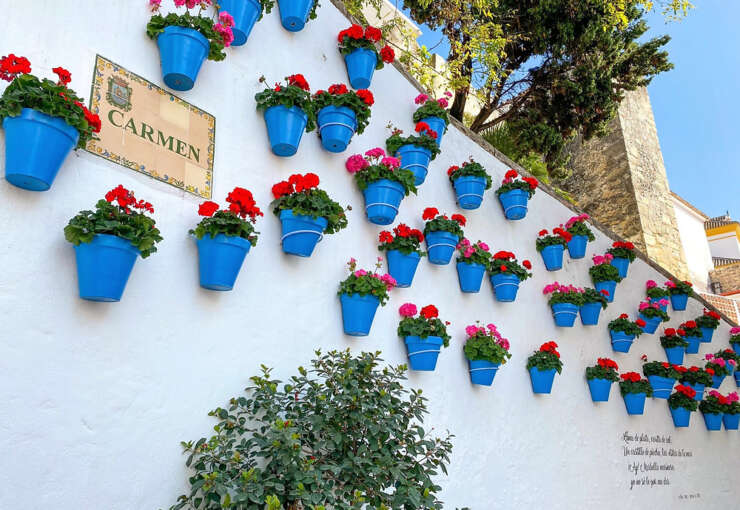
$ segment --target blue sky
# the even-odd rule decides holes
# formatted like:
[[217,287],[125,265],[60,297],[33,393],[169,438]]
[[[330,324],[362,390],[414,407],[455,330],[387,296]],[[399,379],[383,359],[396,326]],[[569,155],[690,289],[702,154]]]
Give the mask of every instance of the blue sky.
[[[670,186],[672,190],[710,216],[719,216],[728,210],[734,219],[740,220],[740,98],[738,94],[740,79],[740,32],[737,28],[737,21],[740,17],[740,2],[721,0],[695,0],[695,7],[683,21],[666,23],[660,14],[651,15],[648,19],[651,28],[650,35],[668,34],[673,38],[667,47],[674,69],[655,78],[649,87],[649,91]],[[422,26],[423,33],[418,42],[430,48],[437,46],[433,51],[446,57],[449,48],[440,35]]]

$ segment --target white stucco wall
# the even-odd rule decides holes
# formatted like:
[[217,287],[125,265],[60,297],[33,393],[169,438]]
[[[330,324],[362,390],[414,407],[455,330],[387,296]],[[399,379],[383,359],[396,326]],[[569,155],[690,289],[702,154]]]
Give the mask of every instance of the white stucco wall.
[[704,227],[705,218],[698,214],[676,198],[672,196],[674,209],[681,241],[691,279],[697,289],[704,292],[709,291],[709,272],[714,269],[712,258]]
[[[303,72],[314,89],[347,79],[334,36],[348,21],[327,1],[317,19],[296,35],[283,30],[275,13],[258,24],[245,47],[233,49],[224,63],[205,63],[195,89],[181,96],[217,116],[214,200],[221,201],[236,184],[250,189],[266,210],[272,184],[298,170],[319,173],[323,187],[339,202],[352,205],[349,228],[324,240],[309,260],[282,255],[278,221],[271,213],[259,221],[260,244],[249,254],[234,292],[214,293],[198,288],[196,247],[186,233],[197,221],[197,198],[81,151],[68,158],[50,192],[35,195],[0,182],[0,227],[2,231],[0,289],[0,509],[121,510],[169,507],[186,488],[187,472],[178,442],[211,434],[214,422],[206,413],[241,392],[261,363],[276,367],[275,376],[286,378],[317,349],[382,350],[387,361],[396,364],[406,362],[404,346],[395,334],[402,302],[435,303],[451,324],[452,346],[443,352],[434,373],[410,373],[409,384],[423,388],[431,410],[426,426],[456,434],[449,476],[439,479],[446,508],[467,507],[476,510],[538,506],[566,510],[589,507],[670,509],[698,494],[693,508],[736,507],[739,462],[737,432],[706,432],[700,415],[693,415],[690,429],[674,430],[665,400],[648,401],[644,417],[628,417],[616,386],[607,404],[591,403],[583,371],[600,356],[611,356],[626,370],[640,370],[640,354],[664,360],[657,336],[643,336],[628,355],[614,354],[605,324],[622,312],[635,313],[647,279],[664,279],[642,261],[634,263],[598,327],[555,328],[541,288],[552,281],[587,285],[590,254],[603,252],[612,241],[600,233],[583,260],[568,261],[558,273],[546,273],[533,244],[539,230],[565,221],[572,213],[544,192],[537,192],[525,221],[506,222],[492,191],[479,210],[468,213],[467,236],[534,261],[535,277],[522,285],[516,303],[494,302],[488,281],[479,295],[460,294],[454,265],[436,267],[422,260],[412,288],[395,290],[389,305],[379,310],[369,338],[343,336],[336,289],[351,255],[368,267],[375,260],[378,228],[365,220],[362,197],[344,166],[346,156],[384,143],[388,121],[410,130],[415,90],[392,66],[377,74],[372,84],[377,100],[370,128],[341,156],[323,151],[314,132],[306,136],[296,157],[281,160],[269,153],[264,122],[253,106],[260,74],[274,82],[291,73]],[[145,2],[76,1],[75,8],[49,0],[20,3],[2,0],[4,19],[0,48],[30,58],[36,73],[49,77],[52,66],[63,65],[72,71],[74,88],[87,97],[96,52],[155,82],[161,81],[157,47],[143,33],[148,17]],[[165,239],[156,255],[137,263],[121,303],[91,303],[78,299],[74,252],[61,233],[69,218],[120,183],[152,202]],[[445,169],[474,156],[499,181],[508,168],[452,127],[419,195],[403,200],[399,219],[420,228],[424,206],[458,213]],[[513,357],[489,388],[470,386],[462,348],[464,327],[477,319],[494,322],[511,341]],[[551,396],[533,396],[524,363],[530,352],[549,339],[558,341],[565,365]],[[671,447],[692,451],[693,457],[624,457],[624,432],[672,436]],[[673,463],[669,486],[630,487],[630,462]],[[723,324],[703,353],[727,346],[728,326]],[[700,304],[693,300],[686,312],[674,314],[671,326],[702,313]],[[734,391],[734,381],[725,380],[722,392]],[[661,479],[664,472],[637,473]]]
[[710,248],[712,256],[716,257],[737,259],[740,258],[740,240],[735,232],[729,232],[725,233],[717,234],[708,238]]

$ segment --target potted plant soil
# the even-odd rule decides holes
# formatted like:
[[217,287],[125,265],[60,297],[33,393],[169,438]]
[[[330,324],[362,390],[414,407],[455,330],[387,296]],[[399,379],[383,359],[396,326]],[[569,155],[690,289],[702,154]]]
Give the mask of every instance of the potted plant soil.
[[351,156],[346,162],[345,166],[348,172],[353,175],[359,189],[363,192],[366,216],[371,223],[379,225],[389,225],[395,220],[402,199],[412,192],[416,195],[416,187],[414,183],[414,177],[411,171],[400,168],[400,162],[397,158],[387,156],[383,148],[377,147],[367,151],[364,156],[359,154]]
[[457,262],[456,266],[460,288],[463,293],[476,293],[480,291],[482,280],[491,259],[491,255],[489,247],[486,243],[479,241],[475,243],[471,243],[468,239],[464,238],[457,244]]
[[[436,142],[439,147],[444,134],[445,134],[450,122],[447,109],[449,105],[449,99],[453,94],[447,90],[442,98],[436,99],[430,97],[426,94],[420,94],[416,97],[414,102],[419,106],[413,115],[413,119],[414,123],[424,122],[436,133]],[[490,186],[490,178],[489,180],[489,188]]]
[[[308,83],[301,74],[297,74],[286,77],[286,85],[275,84],[274,88],[267,88],[255,95],[257,109],[263,111],[265,123],[272,152],[276,155],[282,157],[289,157],[295,155],[298,149],[303,133],[313,131],[316,126],[316,117]],[[260,83],[266,83],[265,77],[260,77]]]
[[696,400],[698,401],[702,399],[705,388],[712,385],[712,375],[702,368],[695,366],[691,366],[686,371],[681,373],[679,380],[681,384],[692,387],[696,392]]
[[630,242],[615,241],[610,249],[606,252],[614,257],[613,258],[610,263],[618,269],[619,275],[623,279],[627,277],[629,266],[635,259],[636,257],[634,244]]
[[571,239],[571,234],[557,226],[550,235],[547,229],[540,230],[536,242],[536,249],[541,255],[544,263],[548,271],[556,271],[562,269],[563,261],[563,256],[565,247]]
[[604,290],[598,291],[592,288],[585,288],[582,297],[582,303],[579,309],[582,324],[585,326],[593,326],[598,324],[598,322],[601,310],[607,308],[607,301],[608,291]]
[[701,343],[710,343],[712,339],[715,330],[719,327],[721,315],[715,311],[704,309],[703,311],[703,315],[695,319],[696,324],[701,332]]
[[274,214],[280,218],[282,230],[281,242],[284,253],[305,257],[310,257],[317,243],[322,239],[324,234],[334,234],[347,226],[348,222],[344,208],[336,202],[332,200],[324,190],[318,188],[319,178],[316,174],[308,173],[303,175],[294,173],[287,181],[282,181],[272,186],[272,192],[275,199],[271,205]]
[[593,402],[604,402],[608,401],[612,383],[619,381],[618,364],[614,361],[608,358],[598,358],[596,365],[586,368],[586,378],[588,382],[591,397]]
[[432,304],[422,307],[419,313],[415,304],[407,303],[399,307],[399,313],[402,317],[397,330],[399,337],[403,338],[406,345],[411,369],[421,371],[434,371],[441,346],[448,347],[450,338],[445,327],[451,323],[440,320],[438,316],[438,309]]
[[509,341],[501,335],[494,324],[488,324],[485,328],[476,322],[476,324],[467,326],[466,331],[467,338],[464,347],[464,353],[468,361],[471,384],[490,386],[499,368],[511,358]]
[[560,359],[560,354],[557,350],[557,343],[551,341],[542,344],[538,351],[535,351],[528,359],[526,367],[530,375],[533,393],[538,394],[547,394],[551,393],[552,386],[554,379],[555,373],[561,373],[563,365]]
[[583,290],[570,285],[566,286],[555,282],[544,287],[543,292],[544,295],[550,295],[548,302],[551,308],[553,316],[556,326],[563,327],[573,327],[580,307],[583,301]]
[[645,301],[640,303],[638,307],[639,311],[639,317],[645,322],[645,326],[643,327],[643,331],[648,334],[653,334],[661,323],[669,321],[670,318],[665,311],[661,310],[661,301],[653,303],[649,301]]
[[567,220],[565,227],[572,237],[568,244],[568,250],[571,259],[580,259],[585,257],[587,243],[595,241],[595,236],[585,221],[590,218],[588,214],[580,214]]
[[353,24],[348,28],[340,31],[337,38],[339,51],[344,59],[350,83],[354,89],[368,89],[371,85],[372,78],[375,70],[381,70],[385,64],[391,64],[395,58],[395,54],[392,48],[386,44],[380,50],[378,47],[383,37],[381,29],[371,26],[363,27],[357,24]]
[[[681,375],[676,366],[666,362],[651,361],[643,364],[643,373],[648,379],[653,390],[653,398],[668,399],[675,384]],[[643,355],[643,360],[647,359]]]
[[393,233],[386,231],[380,232],[378,250],[386,252],[386,256],[389,273],[397,282],[396,287],[409,287],[412,283],[420,258],[427,254],[421,248],[421,244],[424,240],[424,234],[419,229],[412,229],[402,222],[393,229]]
[[357,268],[356,260],[352,257],[347,265],[350,273],[348,277],[340,283],[338,294],[340,298],[344,333],[351,336],[368,336],[378,306],[386,304],[390,296],[390,291],[394,288],[396,283],[392,276],[388,274],[381,274],[377,271],[382,267],[379,261],[376,265],[376,270],[372,272]]
[[50,188],[65,159],[72,149],[83,148],[96,132],[100,132],[101,124],[99,117],[84,106],[80,97],[66,86],[71,82],[71,73],[62,67],[56,67],[51,70],[58,76],[58,81],[38,78],[31,74],[31,63],[24,57],[11,54],[0,58],[0,79],[10,82],[0,97],[0,117],[5,134],[5,179],[13,185],[29,191],[45,191]]
[[75,246],[78,280],[79,294],[82,299],[94,301],[113,302],[120,301],[128,279],[138,256],[145,258],[157,251],[156,244],[161,241],[160,231],[156,228],[154,219],[146,214],[154,212],[153,206],[148,202],[136,198],[133,192],[119,185],[97,202],[94,211],[86,210],[82,211],[72,218],[64,229],[65,239]]
[[506,173],[501,185],[496,191],[505,216],[507,220],[521,220],[526,216],[528,209],[528,202],[534,194],[539,182],[533,177],[522,177],[515,169],[510,169]]
[[400,159],[401,168],[411,171],[414,175],[414,184],[419,187],[425,180],[430,162],[441,152],[436,142],[437,134],[426,123],[420,122],[415,125],[416,135],[402,136],[404,131],[394,128],[391,135],[386,141],[386,146],[389,153]]
[[506,251],[500,251],[493,255],[488,267],[489,276],[493,289],[494,295],[497,301],[502,302],[513,302],[516,298],[520,282],[521,282],[533,276],[529,271],[532,266],[530,261],[524,260],[520,265],[514,253]]
[[628,314],[621,314],[618,318],[612,321],[608,325],[608,329],[610,333],[612,348],[616,352],[628,353],[635,338],[640,336],[643,332],[643,328],[646,324],[644,320],[639,318],[635,321],[630,321]]
[[697,410],[699,404],[695,399],[695,391],[690,387],[681,385],[677,385],[674,393],[668,398],[668,402],[675,428],[681,428],[688,427],[690,421],[691,413]]
[[317,10],[319,6],[319,0],[277,0],[281,19],[281,23],[284,29],[291,32],[296,32],[300,31],[304,28],[306,23],[310,20],[316,19],[317,15]]
[[424,231],[427,246],[428,258],[431,263],[437,265],[448,265],[459,241],[465,236],[462,228],[466,223],[466,218],[460,214],[454,214],[450,217],[444,214],[440,214],[436,208],[429,207],[423,210],[422,219],[426,221]]
[[644,408],[646,397],[652,397],[652,388],[648,380],[644,379],[636,372],[628,372],[620,375],[620,392],[624,400],[628,415],[640,415],[644,414]]
[[318,133],[324,149],[333,153],[341,153],[346,149],[353,135],[363,133],[368,124],[371,115],[370,108],[374,103],[373,94],[368,90],[351,91],[344,84],[334,84],[326,91],[320,90],[313,95],[313,107],[317,114]]
[[685,338],[685,331],[681,329],[668,328],[664,330],[664,334],[660,338],[660,342],[665,351],[669,363],[676,365],[682,365],[686,348],[689,344]]
[[257,244],[258,234],[253,227],[257,217],[264,215],[257,206],[252,194],[248,189],[236,187],[226,197],[229,208],[219,210],[219,204],[212,201],[203,202],[199,207],[198,214],[203,218],[190,233],[196,238],[199,260],[199,272],[200,286],[206,289],[220,291],[228,291],[232,290],[246,256],[252,247]]
[[[147,25],[146,32],[151,39],[156,40],[159,48],[163,82],[172,90],[185,91],[192,89],[204,60],[222,61],[227,56],[223,49],[230,46],[234,40],[233,30],[234,20],[231,14],[225,10],[209,16],[207,12],[211,6],[211,1],[196,2],[175,0],[175,7],[184,6],[186,10],[183,14],[171,13],[164,16],[158,12],[160,3],[151,4],[154,12]],[[198,12],[193,11],[197,6]]]
[[687,281],[681,281],[677,282],[669,279],[665,284],[666,289],[670,295],[671,305],[674,311],[683,311],[686,309],[688,298],[693,296],[692,283]]
[[608,302],[612,302],[614,298],[617,283],[623,279],[619,276],[618,269],[611,264],[613,257],[609,254],[601,256],[596,255],[592,257],[593,266],[589,268],[589,273],[597,291],[607,291],[604,295]]
[[452,184],[456,194],[456,201],[462,209],[471,210],[479,208],[482,202],[484,196],[484,192],[491,187],[492,181],[490,176],[482,165],[476,162],[471,157],[471,161],[463,162],[461,166],[454,165],[449,168],[447,172],[449,180]]

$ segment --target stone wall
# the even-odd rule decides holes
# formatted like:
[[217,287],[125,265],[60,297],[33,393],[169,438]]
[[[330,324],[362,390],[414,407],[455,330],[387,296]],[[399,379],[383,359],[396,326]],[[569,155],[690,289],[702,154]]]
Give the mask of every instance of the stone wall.
[[612,122],[608,136],[584,142],[578,140],[570,146],[572,175],[558,184],[573,195],[578,205],[597,220],[609,226],[618,234],[631,241],[649,257],[680,278],[688,278],[688,271],[683,251],[654,119],[647,90],[643,88],[627,94],[619,109],[618,115]]
[[722,293],[732,292],[740,290],[740,263],[735,263],[724,266],[721,266],[710,272],[710,278],[712,282],[717,282],[721,284]]

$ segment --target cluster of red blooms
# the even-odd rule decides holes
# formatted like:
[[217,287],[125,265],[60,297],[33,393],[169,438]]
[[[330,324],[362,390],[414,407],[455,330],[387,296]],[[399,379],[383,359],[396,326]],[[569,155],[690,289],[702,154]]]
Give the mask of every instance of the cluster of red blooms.
[[131,214],[131,209],[129,207],[152,213],[154,212],[152,204],[143,200],[137,200],[134,195],[133,191],[128,190],[119,184],[117,187],[106,193],[105,200],[110,203],[115,201],[118,206],[121,207],[126,214]]
[[435,306],[430,304],[422,308],[421,307],[420,314],[421,316],[427,319],[437,318],[438,316],[438,310]]
[[[405,224],[401,223],[393,229],[393,233],[398,237],[404,238],[413,237],[420,243],[424,241],[424,235],[419,229],[412,229]],[[390,244],[395,240],[390,231],[382,231],[379,235],[379,242]]]
[[[521,177],[522,181],[526,182],[529,186],[532,191],[533,191],[537,188],[539,183],[537,179],[532,177]],[[504,179],[504,183],[507,183],[518,177],[519,177],[519,173],[515,169],[511,169],[506,172]]]
[[452,165],[454,166],[449,167],[447,171],[447,175],[450,176],[456,171],[460,169],[460,167],[456,165]]
[[721,319],[721,315],[715,311],[711,310],[704,309],[703,315],[719,320]]
[[306,173],[305,175],[297,174],[291,175],[287,181],[282,181],[273,185],[272,192],[275,199],[278,199],[285,195],[309,190],[319,186],[319,177],[313,173]]
[[[677,371],[681,374],[685,373],[689,370],[681,365],[679,365],[671,364],[667,362],[661,362],[661,366],[666,369],[672,368]],[[645,355],[642,359],[646,359]]]
[[425,134],[435,140],[438,136],[436,132],[431,129],[429,125],[425,122],[418,122],[415,126],[415,131],[423,135]]
[[540,352],[544,352],[552,354],[560,358],[560,354],[557,350],[558,344],[552,340],[541,345],[540,349],[539,350]]
[[[639,318],[635,321],[636,326],[643,327],[647,324],[646,323],[643,319]],[[625,320],[629,319],[629,316],[625,313],[624,313],[619,316],[620,319],[625,319]]]
[[[347,29],[340,31],[337,37],[339,43],[342,43],[345,37],[357,40],[364,39],[373,43],[376,43],[380,41],[382,37],[382,31],[376,27],[368,26],[363,30],[362,25],[354,24]],[[395,58],[395,52],[386,44],[380,51],[381,60],[386,63],[392,63]]]
[[[515,254],[511,252],[505,251],[499,251],[493,255],[493,259],[498,260],[515,260],[516,258]],[[532,266],[531,262],[529,260],[525,260],[521,263],[526,269],[531,270]],[[502,272],[507,270],[506,266],[501,266]]]
[[697,328],[697,324],[694,320],[690,320],[681,324],[681,328],[688,329],[692,329]]
[[[287,77],[287,81],[289,86],[295,86],[305,91],[309,91],[310,89],[309,85],[305,78],[302,74],[295,74]],[[282,90],[281,86],[278,84],[275,85],[275,91],[279,91]]]
[[[439,216],[439,212],[437,208],[429,207],[424,209],[422,216],[422,219],[426,221],[433,220]],[[458,223],[462,226],[466,226],[466,219],[463,215],[459,214],[454,214],[449,218],[445,215],[441,215],[441,218],[445,219],[450,219]]]
[[669,337],[678,335],[683,337],[686,336],[686,332],[684,329],[680,328],[676,329],[672,328],[668,328],[664,330],[665,336]]
[[[555,227],[552,232],[556,235],[560,237],[567,242],[570,242],[572,239],[572,234],[560,227]],[[538,234],[540,237],[548,235],[548,230],[542,229]]]
[[[318,90],[314,95],[314,97],[317,97],[328,92],[329,94],[337,96],[342,95],[349,93],[349,90],[346,85],[342,84],[334,84],[329,87],[328,91],[322,90]],[[374,97],[371,91],[366,89],[362,89],[355,92],[358,97],[368,106],[372,106],[374,103]]]
[[27,74],[31,72],[31,68],[30,61],[24,57],[19,57],[12,54],[0,58],[0,79],[10,82],[20,74]]
[[692,399],[696,396],[696,392],[692,387],[680,384],[675,387],[676,392],[682,394],[687,397]]
[[622,248],[630,250],[634,250],[635,247],[633,243],[629,242],[627,242],[615,241],[612,245],[613,248]]
[[67,87],[65,86],[71,82],[71,73],[67,70],[61,67],[56,67],[51,70],[57,75],[59,79],[58,84]]
[[632,382],[638,382],[642,379],[640,375],[636,372],[628,372],[626,373],[620,375],[620,376],[622,380]]
[[618,370],[618,366],[616,362],[608,358],[598,358],[597,362],[598,366],[605,369],[609,369]]
[[[233,191],[228,194],[226,201],[230,204],[229,211],[238,216],[244,219],[248,216],[253,223],[257,216],[263,216],[263,214],[257,206],[252,194],[249,190],[239,187],[235,187]],[[219,209],[219,205],[212,201],[205,201],[199,207],[198,214],[202,216],[210,217]]]

